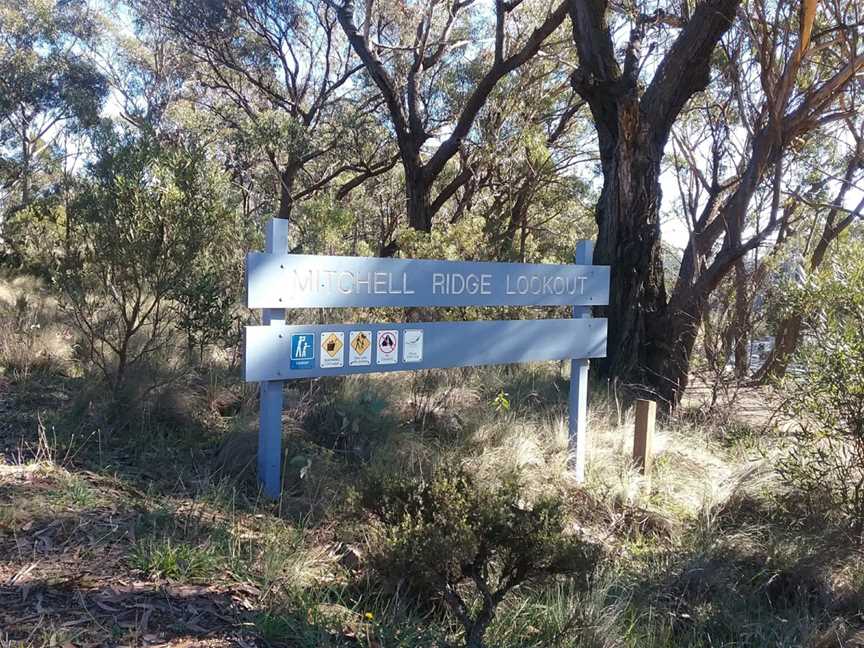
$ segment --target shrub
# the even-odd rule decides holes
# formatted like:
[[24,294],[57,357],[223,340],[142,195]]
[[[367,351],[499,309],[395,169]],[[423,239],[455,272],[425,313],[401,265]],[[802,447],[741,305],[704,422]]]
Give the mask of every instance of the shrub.
[[374,447],[385,439],[391,430],[397,428],[397,422],[387,410],[388,404],[382,394],[378,393],[364,382],[353,380],[341,380],[333,392],[324,394],[303,416],[303,427],[309,432],[309,440],[317,445],[336,452],[348,461],[365,461],[370,458]]
[[239,291],[243,284],[241,280],[226,281],[226,273],[217,260],[207,259],[200,263],[196,264],[181,282],[175,298],[177,320],[175,326],[185,334],[187,348],[187,359],[191,364],[197,351],[199,362],[203,364],[205,349],[207,345],[227,340],[235,326],[235,317],[232,309],[239,297]]
[[586,574],[594,567],[596,552],[593,546],[565,533],[567,521],[563,499],[557,494],[546,494],[529,503],[523,500],[520,474],[505,475],[496,485],[480,485],[465,468],[441,466],[427,479],[393,475],[372,475],[361,488],[360,501],[381,527],[382,541],[372,560],[379,573],[407,580],[407,587],[419,598],[442,599],[464,628],[466,647],[479,648],[484,645],[484,635],[495,614],[497,606],[516,588],[550,575],[567,573]]
[[790,395],[786,402],[785,411],[794,421],[788,451],[779,463],[778,470],[782,480],[795,488],[805,508],[812,514],[823,514],[846,522],[859,536],[864,532],[864,254],[850,246],[840,250],[833,266],[824,274],[813,279],[795,295],[800,312],[809,314],[805,320],[805,339],[797,359],[804,371],[787,376],[785,388]]
[[59,278],[65,305],[84,340],[86,357],[99,368],[117,396],[131,366],[144,363],[169,340],[170,300],[179,299],[197,259],[209,252],[225,208],[220,197],[218,175],[196,146],[161,142],[149,134],[130,136],[111,133],[100,139],[99,157],[89,168],[89,175],[69,212],[68,251],[62,261]]

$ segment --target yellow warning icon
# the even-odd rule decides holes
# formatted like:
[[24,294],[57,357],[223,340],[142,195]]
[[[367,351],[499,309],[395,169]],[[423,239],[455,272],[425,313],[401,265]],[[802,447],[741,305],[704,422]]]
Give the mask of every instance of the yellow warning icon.
[[364,355],[371,345],[371,342],[364,332],[358,332],[357,334],[353,335],[350,343],[357,355]]
[[331,357],[336,357],[341,351],[343,347],[342,336],[334,333],[331,333],[322,340],[322,349]]

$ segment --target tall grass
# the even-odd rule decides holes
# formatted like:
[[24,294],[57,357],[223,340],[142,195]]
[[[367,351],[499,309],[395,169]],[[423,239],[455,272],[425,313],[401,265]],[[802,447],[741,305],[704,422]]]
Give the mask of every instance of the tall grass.
[[30,276],[20,276],[10,279],[0,277],[0,366],[10,373],[18,381],[27,380],[36,375],[72,369],[73,340],[58,310],[57,300],[45,289],[42,281]]
[[[525,477],[526,498],[552,488],[571,498],[570,529],[603,546],[605,560],[587,582],[561,577],[545,585],[527,584],[506,599],[488,632],[490,647],[651,648],[842,645],[855,631],[864,598],[862,559],[824,529],[813,529],[795,513],[772,477],[770,439],[726,420],[688,416],[659,422],[656,432],[654,471],[649,484],[632,464],[632,413],[604,389],[591,390],[586,484],[574,483],[567,431],[567,363],[414,373],[296,382],[286,390],[283,498],[275,504],[262,499],[254,479],[257,414],[254,387],[242,385],[228,367],[212,366],[151,395],[129,417],[122,431],[98,417],[99,388],[62,380],[83,374],[54,302],[35,279],[0,281],[0,364],[26,397],[34,379],[52,378],[53,390],[67,389],[69,406],[44,413],[25,457],[51,467],[58,494],[45,504],[83,511],[106,505],[100,485],[82,467],[126,484],[110,503],[136,512],[136,527],[126,549],[125,564],[141,578],[244,584],[257,592],[252,623],[265,640],[295,646],[381,645],[404,646],[460,645],[462,632],[439,601],[416,601],[378,581],[364,560],[376,538],[350,504],[350,491],[367,470],[387,470],[421,476],[441,462],[459,462],[482,482],[518,467]],[[0,520],[3,528],[24,524],[17,514]]]

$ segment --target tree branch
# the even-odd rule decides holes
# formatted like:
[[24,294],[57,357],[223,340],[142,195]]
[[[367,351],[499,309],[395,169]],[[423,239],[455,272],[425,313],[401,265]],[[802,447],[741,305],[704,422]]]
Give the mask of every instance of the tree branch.
[[563,1],[533,33],[519,50],[493,66],[476,85],[459,116],[452,133],[439,147],[426,165],[427,176],[434,178],[458,150],[464,137],[468,134],[477,115],[500,79],[518,68],[526,62],[538,51],[545,40],[563,21],[567,14],[567,4]]
[[687,101],[696,93],[705,89],[708,85],[712,54],[717,43],[731,26],[740,0],[707,0],[698,4],[692,16],[664,57],[643,97],[641,104],[643,113],[653,128],[655,142],[661,150],[668,137],[671,128]]

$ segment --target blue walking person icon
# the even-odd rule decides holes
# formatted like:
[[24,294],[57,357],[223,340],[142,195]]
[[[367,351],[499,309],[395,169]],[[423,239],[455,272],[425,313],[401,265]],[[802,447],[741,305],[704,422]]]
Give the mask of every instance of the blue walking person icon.
[[314,334],[296,334],[291,336],[291,346],[290,369],[305,369],[314,367],[315,347],[314,338]]

